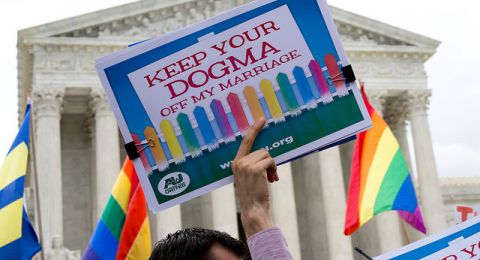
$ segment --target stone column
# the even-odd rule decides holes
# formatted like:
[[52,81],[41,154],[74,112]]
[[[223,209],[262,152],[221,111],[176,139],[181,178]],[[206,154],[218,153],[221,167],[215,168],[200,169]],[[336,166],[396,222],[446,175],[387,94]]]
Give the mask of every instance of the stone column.
[[168,209],[161,211],[155,215],[155,230],[151,233],[155,233],[155,237],[157,241],[166,237],[167,234],[173,233],[182,228],[181,209],[179,205]]
[[409,108],[409,117],[411,124],[418,175],[418,180],[420,188],[420,195],[423,213],[424,218],[428,233],[432,234],[442,230],[447,227],[446,219],[444,213],[444,206],[435,162],[427,115],[427,111],[429,100],[431,94],[431,90],[412,90],[408,92]]
[[93,135],[95,154],[95,186],[96,198],[94,201],[94,212],[95,222],[99,219],[108,200],[113,186],[118,176],[120,169],[119,136],[118,129],[113,112],[111,110],[107,99],[102,89],[91,89],[91,110],[94,115],[94,130]]
[[225,232],[236,238],[239,238],[238,229],[237,210],[236,205],[235,194],[233,184],[229,184],[201,197],[202,201],[202,211],[204,225],[209,228]]
[[315,153],[291,162],[294,177],[293,179],[295,194],[295,202],[297,210],[297,217],[302,259],[328,259],[329,255],[328,240],[330,239],[326,233],[326,221],[323,203],[323,193],[321,190],[320,169],[319,164],[318,155]]
[[300,246],[299,242],[297,216],[293,186],[291,165],[288,163],[278,167],[277,170],[280,180],[270,185],[271,201],[271,208],[273,220],[276,226],[280,228],[285,236],[291,253],[294,259],[300,259]]
[[43,249],[51,248],[51,243],[54,236],[58,235],[63,237],[63,216],[62,183],[61,160],[60,122],[64,93],[64,89],[50,88],[44,89],[34,89],[32,94],[33,98],[33,102],[32,106],[35,120],[35,144],[36,168],[38,176],[39,196],[40,207],[39,212],[41,215],[43,238]]
[[343,234],[345,210],[346,210],[346,199],[344,186],[342,165],[340,157],[340,152],[338,147],[335,147],[319,152],[318,155],[320,169],[321,189],[325,211],[326,231],[328,237],[329,259],[336,259],[340,260],[347,259],[353,259],[353,252],[350,237]]
[[[380,253],[384,253],[399,247],[403,246],[404,242],[403,243],[404,232],[402,229],[402,224],[397,212],[392,211],[390,212],[384,212],[374,217],[377,227],[379,247]],[[371,103],[375,108],[378,113],[383,117],[385,111],[388,111],[390,104],[387,103],[387,97],[388,91],[382,91],[373,92],[370,96]],[[385,227],[388,227],[388,232],[386,232]]]

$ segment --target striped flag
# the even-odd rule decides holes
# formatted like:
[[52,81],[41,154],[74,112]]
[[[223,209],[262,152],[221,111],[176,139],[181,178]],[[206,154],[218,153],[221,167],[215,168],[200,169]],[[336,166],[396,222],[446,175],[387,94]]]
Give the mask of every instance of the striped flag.
[[0,168],[0,259],[29,259],[39,251],[41,250],[36,234],[28,218],[24,205],[24,184],[27,165],[29,148],[30,104],[28,104],[26,109],[25,116],[18,133],[10,149],[4,162]]
[[375,110],[368,101],[362,85],[361,92],[369,114],[372,119],[373,127],[369,130],[358,135],[358,138],[355,144],[352,161],[351,172],[344,231],[345,235],[350,235],[374,216],[382,212],[393,210],[398,211],[400,216],[408,223],[421,232],[425,233],[426,231],[418,204],[412,180],[409,170],[398,143],[391,130],[383,119]]
[[101,217],[85,251],[83,259],[93,260],[94,259],[133,259],[137,260],[148,259],[151,253],[151,239],[146,200],[142,189],[140,185],[132,162],[127,158],[113,188],[113,190]]

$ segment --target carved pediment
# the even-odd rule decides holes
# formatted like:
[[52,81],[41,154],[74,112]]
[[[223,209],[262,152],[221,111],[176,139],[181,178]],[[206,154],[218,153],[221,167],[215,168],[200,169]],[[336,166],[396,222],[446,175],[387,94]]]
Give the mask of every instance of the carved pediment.
[[174,31],[187,26],[217,15],[249,1],[250,0],[196,0],[170,6],[161,9],[153,10],[134,16],[128,17],[102,24],[54,35],[54,37],[78,37],[101,38],[120,38],[139,37],[148,38]]
[[[134,15],[124,17],[114,20],[95,25],[91,25],[78,29],[53,35],[53,37],[76,37],[99,38],[133,38],[144,39],[176,30],[217,15],[223,12],[250,1],[251,0],[191,0],[189,1],[172,1],[171,5],[164,6]],[[366,45],[414,46],[418,45],[411,41],[402,40],[397,34],[388,35],[384,32],[389,32],[389,25],[383,24],[378,22],[379,28],[370,28],[363,26],[363,23],[368,24],[377,24],[373,20],[332,7],[335,22],[343,42],[347,44],[352,43]],[[409,32],[401,30],[400,35],[408,34]],[[413,32],[408,39],[415,39]],[[396,32],[397,28],[391,30]],[[98,13],[101,15],[102,11]]]
[[369,45],[384,45],[407,46],[414,46],[413,44],[395,39],[391,37],[373,31],[367,30],[351,24],[345,23],[335,20],[336,27],[339,32],[342,41],[346,44],[354,42]]

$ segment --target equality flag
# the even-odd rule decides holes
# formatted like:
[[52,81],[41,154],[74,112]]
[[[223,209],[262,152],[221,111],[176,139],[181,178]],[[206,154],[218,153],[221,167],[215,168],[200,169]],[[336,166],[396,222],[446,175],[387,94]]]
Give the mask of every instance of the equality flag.
[[417,200],[411,176],[406,162],[397,141],[389,127],[368,101],[362,84],[361,92],[373,125],[368,131],[358,134],[353,154],[344,230],[345,235],[350,235],[374,216],[384,211],[396,210],[405,221],[421,232],[426,233],[420,209]]
[[84,260],[105,259],[133,259],[137,260],[148,259],[151,253],[151,237],[146,200],[142,189],[140,185],[132,162],[127,158],[113,188],[112,193],[110,197],[94,232],[88,244],[83,257]]
[[34,230],[28,218],[24,205],[24,183],[27,166],[29,149],[30,103],[26,107],[25,116],[18,133],[8,153],[4,162],[0,168],[0,259],[29,259],[38,252],[41,248]]

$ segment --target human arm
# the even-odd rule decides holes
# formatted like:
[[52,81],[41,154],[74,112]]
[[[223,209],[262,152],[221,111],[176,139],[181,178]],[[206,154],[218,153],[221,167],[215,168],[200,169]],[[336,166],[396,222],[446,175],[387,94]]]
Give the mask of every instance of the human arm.
[[235,158],[232,165],[232,169],[234,174],[236,191],[239,201],[242,224],[244,228],[248,241],[248,245],[253,259],[293,259],[287,247],[287,243],[280,230],[274,227],[270,211],[270,195],[268,187],[269,184],[279,180],[277,169],[275,162],[268,152],[264,149],[250,152],[256,137],[265,124],[265,120],[261,119],[252,126],[246,133]]

